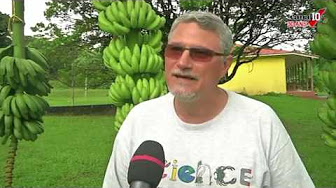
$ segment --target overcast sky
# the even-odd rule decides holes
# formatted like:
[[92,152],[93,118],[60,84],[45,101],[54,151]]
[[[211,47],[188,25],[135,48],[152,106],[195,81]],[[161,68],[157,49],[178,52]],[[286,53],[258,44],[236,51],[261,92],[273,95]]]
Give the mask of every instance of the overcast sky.
[[[46,8],[45,2],[48,0],[25,0],[25,26],[25,35],[33,35],[33,33],[30,28],[31,27],[35,26],[36,23],[41,22],[47,23],[43,13]],[[7,14],[11,16],[12,14],[12,0],[0,0],[0,12]]]

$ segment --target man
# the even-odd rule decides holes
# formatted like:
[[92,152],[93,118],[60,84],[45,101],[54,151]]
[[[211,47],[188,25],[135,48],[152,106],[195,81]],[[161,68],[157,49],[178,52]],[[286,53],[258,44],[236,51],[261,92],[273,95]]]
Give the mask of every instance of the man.
[[165,50],[165,75],[170,93],[166,95],[140,104],[134,107],[124,122],[115,140],[113,151],[106,173],[103,187],[120,187],[124,188],[129,187],[127,180],[127,172],[130,159],[137,148],[144,140],[155,140],[163,146],[166,158],[166,168],[159,186],[163,188],[178,188],[202,186],[207,187],[235,187],[310,188],[314,186],[285,129],[278,117],[271,108],[262,103],[226,90],[221,89],[217,85],[220,79],[225,76],[230,66],[233,57],[229,55],[232,44],[232,33],[220,18],[210,13],[202,12],[189,12],[176,19],[172,26],[168,39],[168,44]]

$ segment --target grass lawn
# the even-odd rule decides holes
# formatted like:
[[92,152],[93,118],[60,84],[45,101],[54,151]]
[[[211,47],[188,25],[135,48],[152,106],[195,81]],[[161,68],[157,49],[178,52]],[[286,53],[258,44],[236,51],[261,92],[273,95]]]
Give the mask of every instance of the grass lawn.
[[320,138],[322,122],[317,118],[317,108],[321,106],[324,102],[315,100],[283,95],[279,96],[258,96],[252,97],[270,105],[277,113],[284,124],[291,137],[293,142],[307,169],[317,188],[318,187],[331,188],[336,186],[335,172],[336,168],[336,149],[326,146]]
[[108,96],[108,89],[88,89],[87,93],[85,95],[85,89],[75,88],[74,91],[71,89],[52,89],[51,94],[50,92],[49,96],[45,97],[51,106],[64,106],[81,105],[100,104],[111,104],[110,98]]
[[[114,129],[112,125],[113,117],[109,116],[47,116],[45,119],[45,132],[34,142],[20,142],[16,160],[13,184],[14,187],[100,187],[102,183],[106,167],[112,150],[112,146],[115,135]],[[3,171],[7,154],[8,147],[0,144],[0,187],[4,187],[4,175]]]
[[[104,174],[111,151],[115,133],[112,125],[113,117],[105,116],[45,116],[45,131],[35,143],[25,142],[20,143],[16,164],[14,183],[14,187],[101,187]],[[278,114],[285,125],[308,171],[317,187],[336,187],[335,171],[336,163],[336,149],[330,148],[323,144],[320,138],[321,130],[321,123],[316,115],[316,109],[323,103],[320,101],[282,95],[274,96],[255,96],[252,97],[269,104]],[[0,169],[3,169],[5,161],[7,146],[0,145]],[[0,170],[0,187],[4,186],[3,170]]]

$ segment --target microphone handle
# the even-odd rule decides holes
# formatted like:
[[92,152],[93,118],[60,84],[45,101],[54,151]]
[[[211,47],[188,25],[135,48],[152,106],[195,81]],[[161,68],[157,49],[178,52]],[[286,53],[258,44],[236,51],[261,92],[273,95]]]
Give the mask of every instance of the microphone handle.
[[150,184],[147,183],[142,181],[133,181],[132,183],[131,181],[130,188],[151,188]]

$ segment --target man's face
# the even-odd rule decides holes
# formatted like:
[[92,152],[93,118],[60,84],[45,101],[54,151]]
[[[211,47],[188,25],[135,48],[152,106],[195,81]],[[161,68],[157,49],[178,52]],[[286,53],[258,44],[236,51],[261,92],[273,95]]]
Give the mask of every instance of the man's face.
[[[190,22],[192,23],[180,23],[174,30],[168,43],[171,48],[170,54],[166,48],[165,55],[165,74],[169,90],[172,93],[178,98],[185,100],[191,100],[206,96],[210,96],[216,90],[219,79],[225,75],[229,67],[231,62],[224,63],[225,56],[214,56],[210,58],[205,58],[206,54],[196,54],[197,51],[185,50],[183,52],[183,48],[191,48],[202,49],[210,50],[222,53],[220,46],[220,38],[216,32],[200,28],[197,23]],[[177,53],[180,48],[181,54]]]

